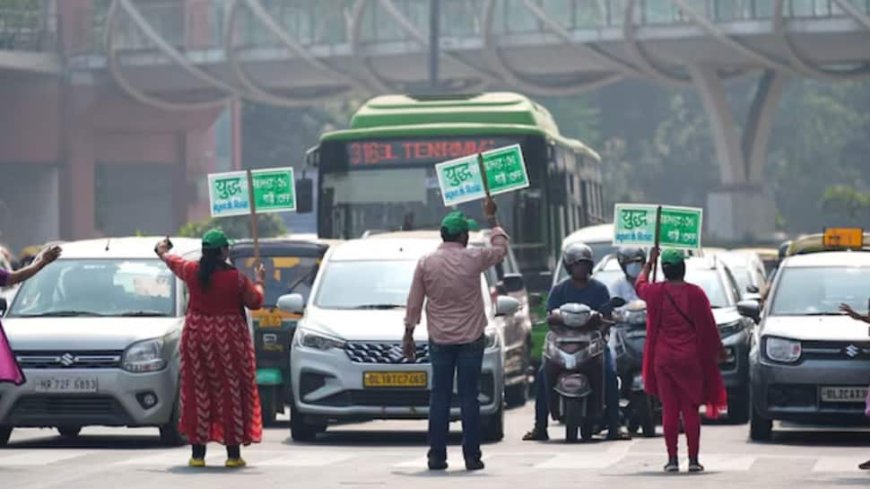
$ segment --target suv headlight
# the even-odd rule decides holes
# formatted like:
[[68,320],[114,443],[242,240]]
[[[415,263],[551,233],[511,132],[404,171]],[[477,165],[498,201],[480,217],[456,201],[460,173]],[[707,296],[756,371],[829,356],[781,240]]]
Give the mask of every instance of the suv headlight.
[[122,357],[122,368],[127,371],[135,373],[143,373],[159,371],[163,369],[167,366],[167,362],[163,356],[163,351],[164,343],[163,339],[151,339],[132,344],[125,351]]
[[771,360],[784,363],[794,363],[800,359],[802,351],[801,342],[782,338],[772,337],[768,337],[765,341],[765,349],[767,357]]
[[719,326],[720,337],[725,338],[731,336],[740,332],[743,328],[743,322],[740,320],[738,320],[733,322],[722,325]]
[[485,333],[485,349],[488,350],[497,349],[500,344],[500,338],[498,333],[496,330],[488,329]]
[[345,341],[327,336],[303,330],[298,330],[295,334],[296,341],[298,346],[325,351],[332,349],[343,349],[345,346]]

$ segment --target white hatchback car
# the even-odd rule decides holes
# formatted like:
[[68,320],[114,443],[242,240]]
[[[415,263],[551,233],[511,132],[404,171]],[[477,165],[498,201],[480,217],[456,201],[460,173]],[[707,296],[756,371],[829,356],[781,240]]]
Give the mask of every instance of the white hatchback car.
[[[183,442],[177,430],[178,371],[179,367],[178,349],[187,303],[187,289],[153,253],[157,237],[83,241],[63,244],[63,257],[23,285],[9,305],[3,324],[10,343],[26,377],[24,385],[0,384],[0,445],[6,444],[14,427],[54,427],[64,436],[77,437],[82,427],[91,425],[145,427],[159,427],[162,441],[171,445]],[[200,254],[200,240],[174,239],[174,252],[193,260]]]
[[[291,380],[295,403],[292,407],[291,429],[294,440],[309,441],[332,424],[381,419],[427,419],[431,378],[425,322],[416,329],[417,359],[413,363],[404,359],[400,344],[404,329],[405,306],[418,258],[437,248],[437,240],[406,239],[352,240],[330,249],[324,259],[306,306],[300,294],[286,295],[279,299],[279,307],[290,312],[305,313],[298,325],[291,352]],[[499,296],[493,305],[483,275],[480,287],[489,320],[480,385],[483,440],[499,441],[504,435],[504,345],[501,330],[495,324],[495,315],[511,315],[517,312],[520,303],[514,298]],[[452,419],[459,419],[458,400],[455,396],[451,413]]]

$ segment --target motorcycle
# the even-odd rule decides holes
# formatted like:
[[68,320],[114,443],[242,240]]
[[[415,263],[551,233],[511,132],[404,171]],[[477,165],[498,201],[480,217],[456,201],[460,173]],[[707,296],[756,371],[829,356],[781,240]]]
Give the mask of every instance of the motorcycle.
[[645,437],[654,437],[656,432],[657,418],[657,404],[654,398],[648,395],[644,390],[642,373],[644,344],[646,339],[646,303],[641,300],[632,302],[614,313],[615,324],[611,332],[615,351],[616,369],[621,385],[620,390],[622,413],[630,432],[634,435],[640,429]]
[[[587,306],[579,304],[565,304],[559,310],[562,320],[561,325],[550,325],[546,338],[543,361],[551,390],[549,397],[549,407],[552,418],[565,425],[567,442],[576,442],[579,434],[584,441],[589,441],[605,424],[605,351],[607,344],[605,337],[606,329],[614,324]],[[626,303],[623,299],[615,298],[610,301],[612,307],[620,307]]]

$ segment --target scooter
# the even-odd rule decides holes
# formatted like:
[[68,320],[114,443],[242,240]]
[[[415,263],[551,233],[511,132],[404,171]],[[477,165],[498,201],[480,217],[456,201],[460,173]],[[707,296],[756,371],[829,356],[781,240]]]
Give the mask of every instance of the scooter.
[[[604,426],[605,402],[605,350],[607,346],[604,333],[613,323],[604,319],[601,315],[584,304],[565,304],[559,310],[562,320],[562,325],[550,325],[546,338],[543,358],[545,371],[552,389],[549,396],[549,406],[552,417],[565,425],[567,442],[577,442],[578,434],[587,442]],[[615,297],[610,303],[613,307],[621,307],[626,301]]]
[[654,437],[656,432],[657,418],[656,414],[657,406],[655,399],[644,391],[642,372],[644,344],[646,339],[646,302],[637,299],[614,313],[615,324],[611,332],[615,353],[617,374],[621,385],[620,391],[623,416],[631,433],[636,434],[640,428],[644,437]]

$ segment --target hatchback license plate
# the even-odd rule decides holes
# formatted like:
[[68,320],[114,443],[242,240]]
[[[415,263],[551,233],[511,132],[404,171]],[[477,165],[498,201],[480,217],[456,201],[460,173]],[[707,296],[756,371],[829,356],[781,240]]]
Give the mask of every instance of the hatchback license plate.
[[43,378],[35,380],[35,391],[45,393],[96,393],[98,389],[98,383],[96,378],[69,377],[71,378]]
[[868,393],[868,387],[821,387],[821,400],[824,402],[845,402],[864,403]]
[[426,372],[366,372],[364,375],[364,387],[369,388],[394,388],[398,387],[403,388],[424,388],[428,386],[428,377]]

